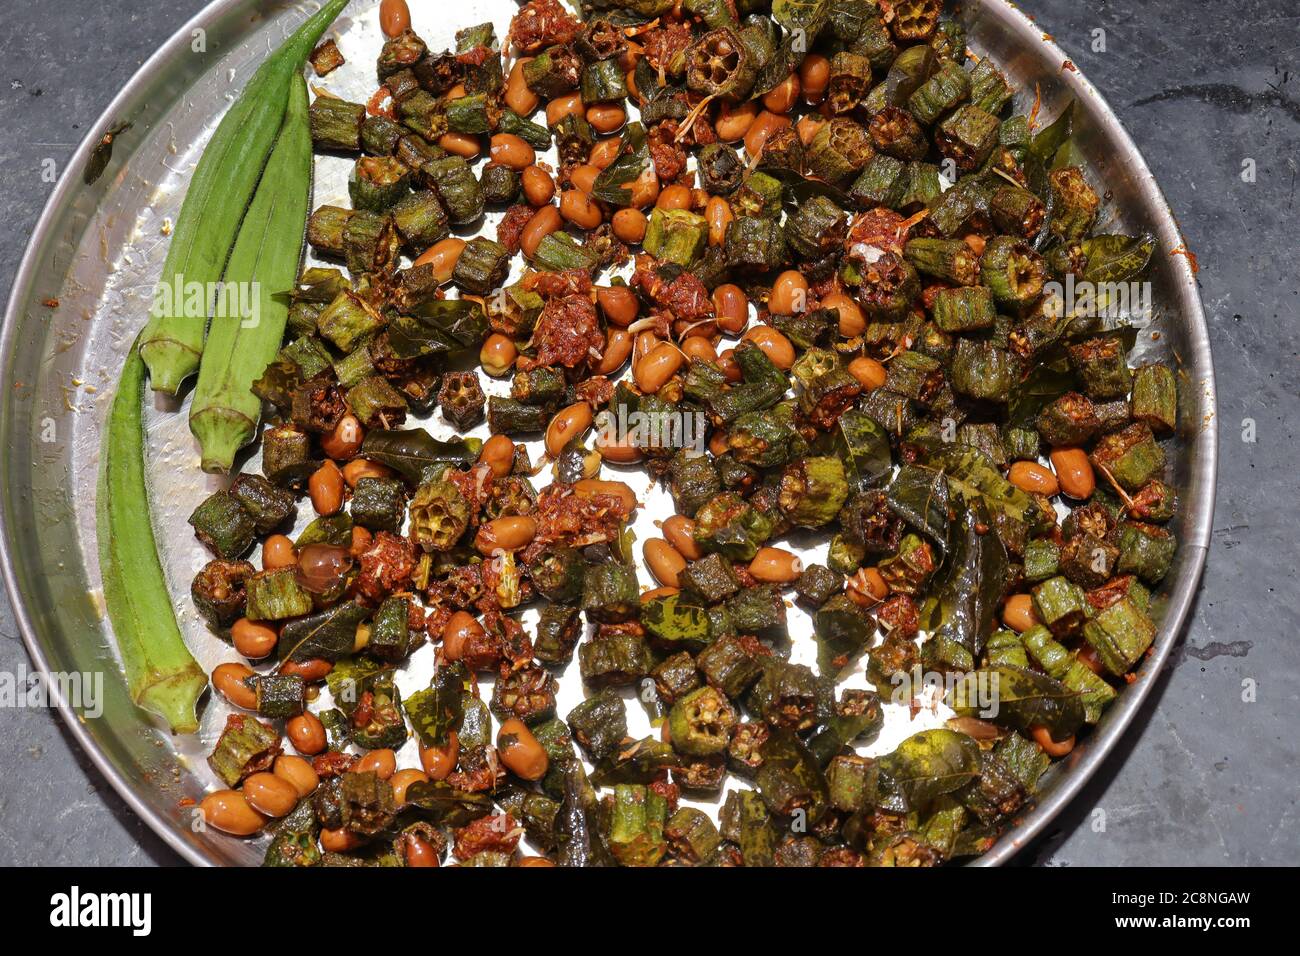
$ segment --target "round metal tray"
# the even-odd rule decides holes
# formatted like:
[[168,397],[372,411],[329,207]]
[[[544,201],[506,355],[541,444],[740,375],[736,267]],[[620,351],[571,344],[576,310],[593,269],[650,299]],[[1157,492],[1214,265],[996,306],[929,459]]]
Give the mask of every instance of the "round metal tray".
[[[229,102],[261,60],[316,4],[215,0],[140,68],[80,145],[37,225],[10,296],[0,344],[0,448],[0,532],[5,580],[23,637],[38,668],[50,674],[103,673],[102,713],[91,717],[75,700],[59,702],[72,733],[123,798],[174,848],[194,863],[253,863],[261,856],[254,845],[210,831],[196,832],[185,798],[199,799],[211,781],[203,760],[224,719],[218,702],[208,701],[200,736],[173,739],[130,704],[104,618],[96,557],[94,496],[100,432],[125,349],[145,320],[171,222],[202,145]],[[1180,429],[1170,444],[1171,475],[1182,502],[1174,526],[1181,548],[1154,605],[1160,634],[1140,673],[1085,741],[1049,771],[1041,798],[978,863],[1005,863],[1075,795],[1122,735],[1177,639],[1197,585],[1209,543],[1216,471],[1215,396],[1207,332],[1195,282],[1174,218],[1140,154],[1100,95],[1037,26],[1005,0],[966,0],[962,13],[972,50],[992,57],[1018,89],[1017,108],[1027,109],[1039,89],[1042,117],[1050,119],[1072,98],[1076,101],[1076,137],[1094,180],[1109,190],[1107,231],[1151,232],[1160,242],[1150,270],[1155,319],[1139,340],[1141,355],[1177,362],[1181,386]],[[234,655],[198,624],[188,597],[188,581],[204,560],[183,519],[215,483],[202,477],[183,413],[160,404],[147,415],[149,466],[164,562],[186,639],[205,668]],[[329,80],[322,84],[354,99],[363,98],[378,44],[376,0],[356,0],[335,24],[356,90]],[[414,26],[434,48],[449,46],[456,27],[491,19],[503,30],[516,6],[507,0],[463,0],[453,20],[417,6]],[[108,171],[91,186],[84,185],[80,174],[102,132],[126,120],[134,125],[117,137]],[[319,165],[316,205],[342,182]]]

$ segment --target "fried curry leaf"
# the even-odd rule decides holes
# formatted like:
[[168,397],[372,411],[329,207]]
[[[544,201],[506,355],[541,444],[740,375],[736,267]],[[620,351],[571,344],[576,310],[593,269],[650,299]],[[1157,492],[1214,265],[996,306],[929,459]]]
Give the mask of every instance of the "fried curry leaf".
[[442,826],[461,827],[494,811],[492,801],[488,794],[462,791],[443,781],[418,781],[408,786],[404,805],[416,808],[432,822]]
[[630,123],[623,135],[623,146],[614,161],[596,177],[590,194],[593,198],[619,206],[628,205],[633,182],[652,165],[645,131],[640,122]]
[[385,669],[385,665],[371,657],[356,655],[336,661],[334,666],[326,677],[326,684],[337,705],[349,705],[355,701],[358,695],[356,690],[369,678]]
[[968,716],[977,715],[1001,725],[1025,731],[1037,725],[1045,726],[1054,740],[1062,741],[1074,734],[1084,721],[1084,709],[1078,694],[1060,682],[1040,673],[1004,665],[976,670],[965,675],[947,695],[946,701],[959,715]]
[[1034,136],[1029,147],[1029,154],[1045,166],[1051,165],[1054,158],[1071,137],[1074,104],[1072,99],[1054,121]]
[[488,323],[483,308],[479,303],[466,299],[442,299],[422,303],[412,314],[394,316],[388,327],[389,345],[396,358],[407,359],[436,354],[443,354],[480,346],[488,331]]
[[457,465],[470,464],[475,460],[481,447],[481,440],[460,438],[449,441],[434,439],[424,428],[402,430],[375,429],[367,432],[358,453],[360,457],[391,467],[414,484],[418,484],[425,469],[432,465],[445,464]]
[[557,864],[563,867],[600,867],[614,865],[613,857],[601,837],[596,811],[596,796],[588,782],[582,762],[572,755],[561,760],[561,766],[563,797],[554,823]]
[[849,476],[858,491],[877,487],[892,468],[892,457],[889,439],[884,429],[860,409],[850,408],[839,417],[834,434],[835,453],[844,461]]
[[989,509],[999,511],[1016,520],[1030,522],[1037,511],[1037,506],[1029,494],[1007,481],[987,457],[977,450],[958,446],[945,446],[930,456],[930,463],[941,468],[948,480],[950,491],[969,504],[976,499],[981,499]]
[[801,38],[804,50],[810,50],[815,39],[827,22],[829,14],[829,0],[772,0],[772,18],[790,33]]
[[1136,237],[1121,235],[1098,235],[1082,241],[1082,249],[1087,263],[1082,276],[1083,280],[1096,283],[1107,282],[1126,282],[1135,278],[1145,270],[1155,249],[1156,241],[1152,235],[1146,234]]
[[996,609],[1010,572],[1010,563],[1001,538],[990,530],[987,511],[977,498],[961,510],[957,523],[957,532],[942,581],[926,604],[923,614],[924,626],[933,633],[930,639],[941,649],[954,646],[964,648],[973,659],[978,656],[992,631]]
[[425,747],[438,747],[447,743],[448,734],[459,731],[465,716],[464,703],[464,692],[469,676],[466,666],[460,661],[438,667],[434,674],[431,686],[411,694],[404,703],[411,722]]
[[679,763],[678,756],[671,746],[653,737],[647,737],[640,740],[625,742],[612,754],[598,765],[591,776],[591,783],[596,786],[608,786],[620,783],[652,783],[665,770],[677,767]]
[[301,370],[297,363],[286,357],[279,357],[268,365],[251,387],[252,392],[258,397],[274,406],[282,413],[288,412],[292,406],[293,395],[303,383]]
[[939,728],[920,732],[902,741],[894,751],[876,760],[867,783],[874,792],[874,802],[882,809],[897,813],[906,813],[923,808],[941,795],[958,790],[978,775],[980,768],[980,751],[977,742],[967,735],[949,729]]
[[1044,362],[1035,366],[1026,378],[1012,386],[1008,401],[1008,412],[1009,422],[1012,426],[1021,427],[1031,424],[1043,408],[1076,386],[1076,377],[1067,364],[1063,369]]
[[885,490],[887,503],[891,512],[932,540],[942,555],[947,550],[949,493],[948,484],[941,472],[917,465],[903,465]]
[[318,658],[333,661],[351,653],[355,644],[357,626],[369,617],[371,610],[354,601],[348,601],[315,613],[287,621],[282,627],[279,643],[279,660],[299,661]]

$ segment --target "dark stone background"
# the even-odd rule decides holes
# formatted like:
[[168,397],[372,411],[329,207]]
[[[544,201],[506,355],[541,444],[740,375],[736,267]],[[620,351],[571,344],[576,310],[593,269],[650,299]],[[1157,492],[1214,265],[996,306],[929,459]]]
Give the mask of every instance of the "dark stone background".
[[[1025,0],[1022,4],[1105,95],[1148,160],[1197,256],[1218,381],[1221,448],[1218,504],[1208,568],[1181,644],[1122,744],[1068,810],[1018,860],[1047,865],[1243,865],[1294,864],[1297,818],[1296,678],[1300,671],[1300,621],[1297,616],[1294,423],[1300,406],[1294,329],[1298,290],[1296,209],[1297,153],[1300,148],[1300,85],[1294,73],[1300,41],[1300,12],[1293,0]],[[48,0],[10,6],[0,42],[0,290],[5,298],[30,232],[52,187],[41,180],[41,161],[52,157],[60,167],[112,97],[165,38],[202,7],[201,0],[146,4],[128,0]],[[177,864],[181,859],[135,817],[70,739],[56,714],[12,709],[0,725],[0,864]],[[29,663],[6,602],[0,594],[0,670],[14,672]],[[1242,703],[1242,681],[1257,681],[1258,702]],[[1257,442],[1242,441],[1243,418],[1256,422]],[[1255,160],[1257,182],[1242,182],[1243,160]],[[1095,28],[1106,31],[1106,52],[1091,52]],[[1094,832],[1095,807],[1106,812],[1105,832]]]

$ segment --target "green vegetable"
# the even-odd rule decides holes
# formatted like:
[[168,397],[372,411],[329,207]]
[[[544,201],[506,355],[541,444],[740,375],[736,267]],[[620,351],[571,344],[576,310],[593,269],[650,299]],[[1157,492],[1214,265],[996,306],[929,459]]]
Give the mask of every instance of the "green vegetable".
[[234,787],[251,774],[268,770],[281,751],[280,736],[275,729],[252,718],[237,714],[228,716],[225,726],[208,761],[210,767],[228,787]]
[[[262,64],[217,127],[191,177],[163,267],[160,288],[199,283],[205,290],[219,279],[284,120],[295,76],[327,27],[346,5],[347,0],[328,0],[319,11],[306,20],[286,42]],[[187,296],[178,295],[169,303],[160,295],[138,343],[154,389],[175,395],[182,382],[199,367],[207,314],[187,315],[185,307]],[[285,289],[268,289],[271,294]]]
[[142,418],[143,359],[133,342],[111,407],[103,437],[96,505],[100,563],[104,600],[126,675],[128,690],[135,705],[163,718],[173,733],[192,733],[198,729],[194,708],[207,680],[188,650],[181,636],[158,555],[149,509],[149,495],[144,476],[144,438]]
[[298,583],[296,566],[259,572],[251,576],[246,583],[247,595],[246,617],[254,621],[266,620],[277,621],[308,614],[312,609],[311,595]]
[[209,330],[189,418],[191,429],[201,444],[203,470],[218,473],[230,471],[236,451],[253,439],[262,404],[250,389],[280,347],[289,306],[277,294],[293,286],[301,256],[301,239],[308,208],[311,177],[311,148],[306,116],[307,92],[300,76],[294,81],[282,127],[249,208],[239,229],[223,279],[226,288],[249,288],[257,290],[253,316],[215,314]]
[[727,747],[731,733],[738,722],[737,714],[725,696],[713,687],[706,686],[690,693],[674,704],[669,715],[669,729],[673,746],[678,752],[694,756],[707,756],[723,752]]
[[190,515],[188,522],[195,530],[196,537],[211,551],[220,558],[231,559],[240,557],[250,549],[255,537],[256,526],[252,516],[234,496],[225,491],[219,491],[205,499]]

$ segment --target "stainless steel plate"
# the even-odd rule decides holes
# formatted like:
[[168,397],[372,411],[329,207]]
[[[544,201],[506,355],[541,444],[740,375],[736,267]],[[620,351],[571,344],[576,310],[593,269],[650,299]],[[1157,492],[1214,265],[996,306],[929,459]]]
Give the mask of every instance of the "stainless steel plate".
[[[252,863],[261,855],[253,845],[212,832],[195,832],[185,798],[199,799],[212,782],[203,760],[225,716],[220,702],[208,701],[199,737],[173,739],[137,712],[127,697],[102,611],[95,546],[94,485],[100,430],[126,347],[144,321],[172,221],[199,150],[231,99],[265,55],[316,5],[217,0],[175,35],[122,90],[74,156],[37,226],[12,291],[0,344],[0,448],[4,449],[0,511],[5,579],[25,641],[38,667],[54,674],[103,673],[102,715],[92,717],[70,700],[59,707],[75,736],[126,801],[172,846],[195,863]],[[1161,633],[1141,672],[1085,743],[1051,769],[1042,798],[979,863],[1003,863],[1054,816],[1093,773],[1127,726],[1176,640],[1199,579],[1209,541],[1216,469],[1214,381],[1204,319],[1182,238],[1150,171],[1102,98],[1039,28],[1005,0],[967,1],[963,13],[973,50],[993,57],[1020,91],[1016,106],[1027,110],[1038,87],[1049,120],[1073,96],[1079,143],[1095,180],[1111,192],[1109,229],[1152,232],[1160,243],[1150,272],[1156,318],[1140,339],[1142,354],[1177,361],[1181,387],[1180,429],[1168,449],[1182,506],[1174,528],[1182,546],[1155,604]],[[205,668],[235,655],[194,620],[187,583],[204,560],[183,520],[207,492],[183,413],[160,405],[148,415],[150,470],[164,562],[186,639]],[[321,84],[353,99],[364,98],[379,41],[374,0],[356,0],[333,29],[350,64]],[[446,5],[415,4],[414,27],[434,48],[449,46],[456,27],[492,19],[503,32],[516,6],[508,0],[464,0],[448,18]],[[117,139],[109,171],[91,187],[83,186],[80,173],[102,131],[123,120],[134,125]],[[315,203],[328,202],[342,187],[342,168],[318,162]],[[663,518],[662,499],[650,499],[643,521]],[[888,739],[917,729],[891,718]]]

